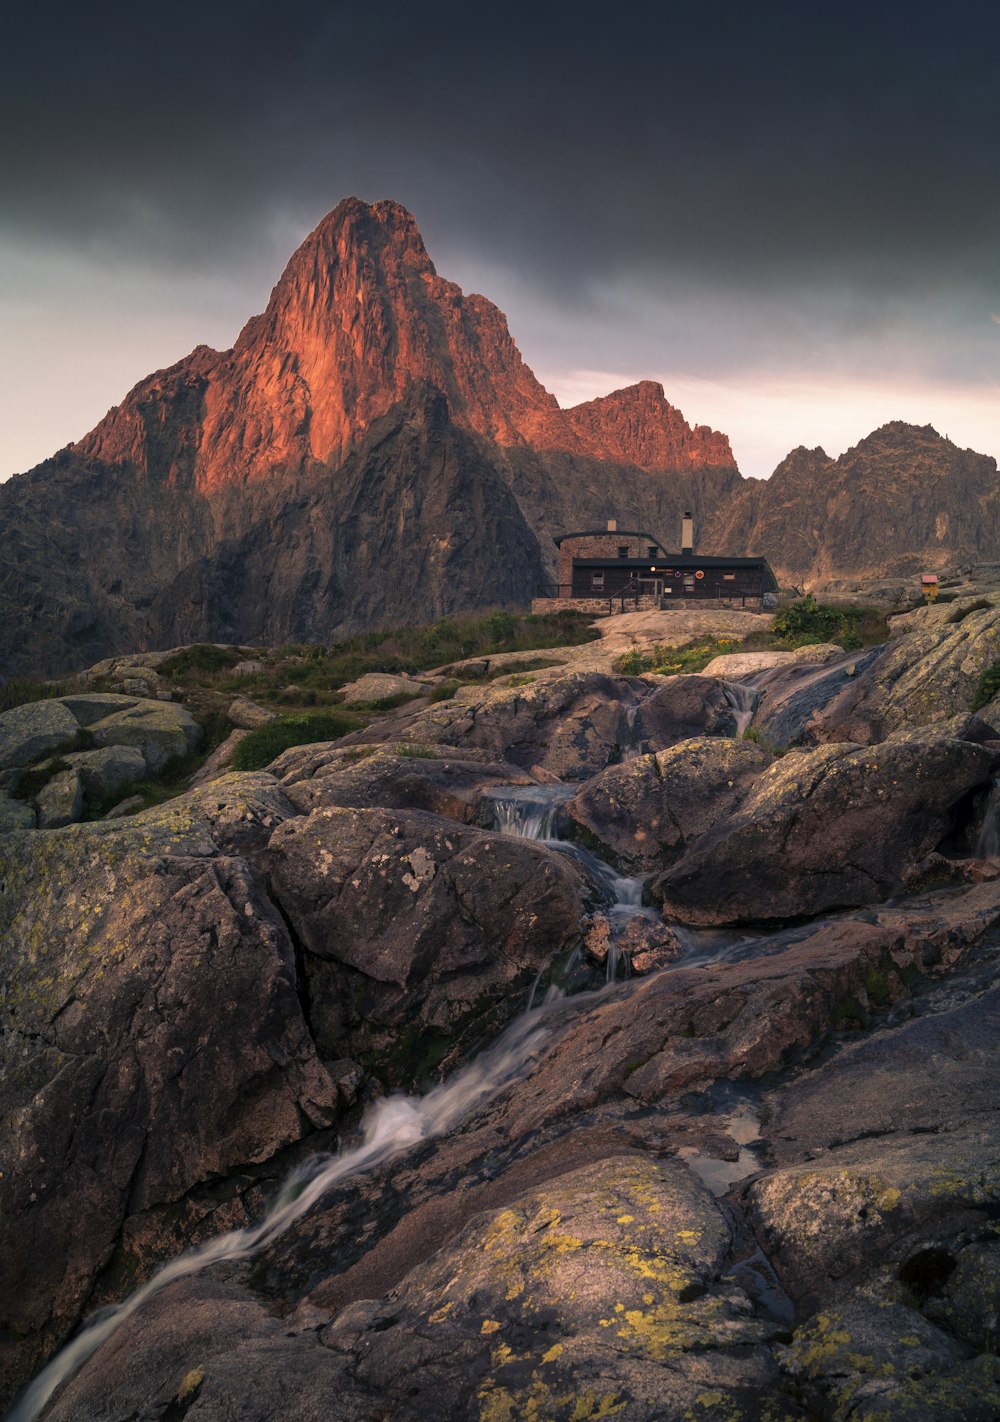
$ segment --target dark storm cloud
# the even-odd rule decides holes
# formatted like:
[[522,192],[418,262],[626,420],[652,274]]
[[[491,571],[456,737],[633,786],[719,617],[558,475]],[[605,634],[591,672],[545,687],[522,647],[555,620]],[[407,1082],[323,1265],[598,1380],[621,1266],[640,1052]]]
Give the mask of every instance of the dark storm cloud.
[[1000,132],[994,72],[999,28],[994,4],[783,3],[450,5],[217,3],[25,5],[4,18],[5,71],[0,89],[0,147],[4,176],[3,228],[10,239],[196,268],[237,258],[271,260],[269,224],[281,219],[307,226],[347,192],[398,197],[416,211],[433,251],[469,247],[567,295],[626,271],[697,283],[827,286],[912,292],[954,287],[977,292],[996,310]]

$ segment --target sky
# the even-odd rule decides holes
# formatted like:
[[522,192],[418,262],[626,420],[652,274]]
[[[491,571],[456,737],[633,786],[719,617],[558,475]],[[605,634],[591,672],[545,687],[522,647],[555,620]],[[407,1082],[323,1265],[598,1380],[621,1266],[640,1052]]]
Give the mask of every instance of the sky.
[[0,130],[0,478],[29,467],[88,430],[145,374],[173,363],[199,343],[228,349],[246,319],[262,308],[292,249],[343,196],[398,199],[414,213],[439,272],[502,306],[525,360],[564,405],[651,377],[690,420],[726,430],[743,473],[764,477],[797,444],[839,453],[891,418],[932,425],[958,443],[1000,457],[1000,7],[994,2],[771,0],[629,3],[340,4],[339,0],[54,4],[4,6]]

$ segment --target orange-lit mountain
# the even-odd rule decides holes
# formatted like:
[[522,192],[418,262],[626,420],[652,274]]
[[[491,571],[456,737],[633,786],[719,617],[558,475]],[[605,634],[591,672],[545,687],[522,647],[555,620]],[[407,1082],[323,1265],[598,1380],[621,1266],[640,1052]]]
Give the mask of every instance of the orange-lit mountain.
[[321,640],[479,606],[523,604],[555,571],[554,534],[615,519],[672,543],[689,508],[704,551],[765,554],[778,572],[796,580],[906,569],[918,563],[992,556],[1000,533],[1000,502],[994,461],[954,447],[931,430],[891,423],[835,462],[820,451],[794,451],[769,481],[742,480],[725,435],[688,422],[648,380],[563,411],[522,360],[499,308],[437,276],[412,216],[396,203],[347,199],[327,217],[293,255],[262,314],[249,320],[230,352],[199,347],[183,361],[140,382],[91,433],[29,472],[0,485],[0,673],[68,671],[110,654],[200,640],[255,642]]
[[258,480],[316,463],[337,466],[358,444],[372,424],[400,401],[413,381],[424,380],[444,393],[454,422],[501,445],[586,455],[657,472],[714,467],[736,468],[727,437],[703,427],[692,429],[664,398],[663,388],[649,381],[564,412],[525,365],[500,310],[481,295],[467,295],[437,274],[412,216],[398,204],[347,199],[329,214],[293,255],[263,314],[248,321],[231,352],[218,354],[202,347],[176,366],[141,383],[73,451],[86,459],[113,464],[128,462],[144,473],[161,473],[163,432],[192,416],[194,486],[204,493],[235,481]]

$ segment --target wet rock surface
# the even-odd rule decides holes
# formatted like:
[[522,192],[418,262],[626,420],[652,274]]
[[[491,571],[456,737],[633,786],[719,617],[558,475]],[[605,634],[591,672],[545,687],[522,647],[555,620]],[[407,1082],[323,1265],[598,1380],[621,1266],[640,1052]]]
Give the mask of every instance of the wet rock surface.
[[[335,744],[291,748],[264,773],[224,775],[136,818],[0,836],[2,1221],[3,1383],[9,1395],[88,1311],[116,1301],[187,1246],[277,1220],[272,1235],[238,1235],[226,1260],[154,1292],[64,1383],[45,1416],[76,1422],[336,1416],[366,1422],[452,1416],[487,1422],[608,1417],[746,1422],[993,1418],[1000,1413],[997,1343],[1000,882],[989,846],[996,806],[993,726],[960,702],[919,730],[867,722],[872,744],[821,740],[819,717],[880,666],[824,657],[750,673],[789,694],[739,698],[718,677],[630,678],[561,670],[522,687],[471,688],[453,701],[402,713]],[[799,747],[784,755],[731,733],[778,710]],[[984,609],[915,629],[942,646]],[[89,727],[129,710],[94,702]],[[94,750],[68,752],[81,780]]]

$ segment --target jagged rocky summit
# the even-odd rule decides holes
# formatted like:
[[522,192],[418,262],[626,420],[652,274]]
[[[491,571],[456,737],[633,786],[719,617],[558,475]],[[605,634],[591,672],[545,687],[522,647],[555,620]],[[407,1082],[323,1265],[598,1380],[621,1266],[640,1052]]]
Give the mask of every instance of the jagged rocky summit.
[[920,561],[988,556],[998,534],[995,462],[912,426],[888,425],[838,461],[797,450],[768,482],[741,479],[726,435],[687,422],[650,380],[563,411],[525,364],[496,305],[438,276],[411,214],[394,202],[365,203],[352,197],[329,214],[293,255],[262,314],[250,319],[229,352],[200,346],[181,362],[140,382],[89,434],[28,473],[0,485],[4,556],[0,564],[0,674],[74,670],[107,655],[197,640],[256,642],[323,639],[477,606],[522,604],[556,571],[552,536],[573,527],[603,527],[609,516],[671,542],[683,511],[693,511],[703,551],[762,554],[791,578],[912,570]]

